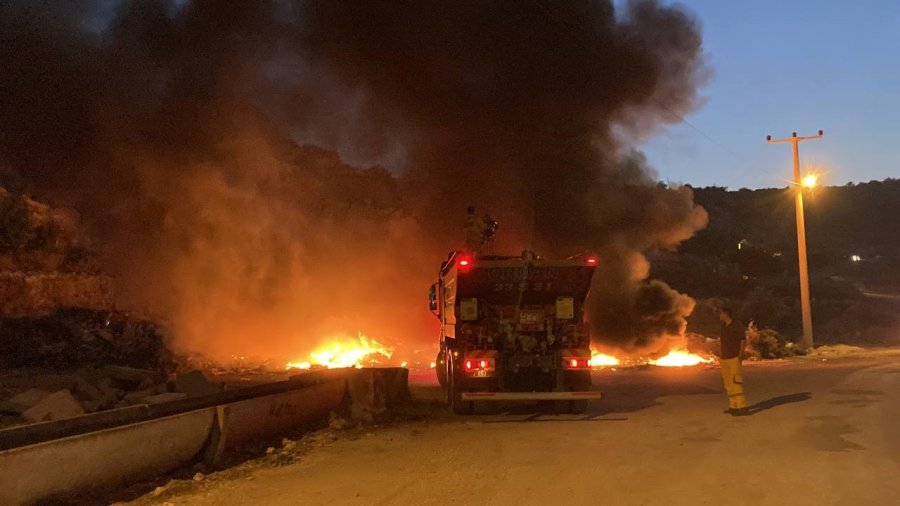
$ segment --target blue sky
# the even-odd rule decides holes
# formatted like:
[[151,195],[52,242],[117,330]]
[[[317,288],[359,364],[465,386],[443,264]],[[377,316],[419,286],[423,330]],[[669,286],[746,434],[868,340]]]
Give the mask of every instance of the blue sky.
[[789,1],[684,0],[680,1],[700,22],[712,78],[702,91],[706,103],[685,118],[728,150],[721,148],[685,124],[672,126],[649,139],[642,148],[661,179],[701,186],[717,185],[732,188],[785,187],[792,170],[790,144],[766,145],[764,136],[787,137],[795,130],[800,135],[811,135],[824,128],[826,139],[800,143],[801,167],[825,172],[824,184],[834,185],[900,176],[900,2],[885,0],[836,1]]

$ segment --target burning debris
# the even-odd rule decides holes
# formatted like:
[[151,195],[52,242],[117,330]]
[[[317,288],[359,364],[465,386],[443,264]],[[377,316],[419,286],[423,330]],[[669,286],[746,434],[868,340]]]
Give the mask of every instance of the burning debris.
[[[322,348],[311,353],[309,361],[290,362],[286,365],[286,369],[339,368],[371,366],[378,366],[383,359],[391,359],[393,351],[380,343],[360,333],[356,338],[344,337],[331,339],[329,344]],[[400,367],[405,367],[407,363],[403,362]]]
[[602,368],[633,367],[647,365],[652,365],[662,367],[685,367],[716,363],[715,357],[710,354],[703,354],[681,349],[673,349],[661,356],[655,358],[651,356],[629,356],[622,358],[593,349],[590,364],[592,368]]
[[663,356],[649,361],[651,365],[666,367],[679,367],[692,366],[696,365],[714,363],[715,360],[711,357],[705,357],[683,350],[673,350]]

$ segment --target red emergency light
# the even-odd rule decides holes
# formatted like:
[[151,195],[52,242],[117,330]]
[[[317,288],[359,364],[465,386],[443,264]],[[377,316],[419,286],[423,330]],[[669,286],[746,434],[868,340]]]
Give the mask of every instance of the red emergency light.
[[590,358],[583,358],[571,357],[564,359],[564,365],[566,369],[590,369]]
[[466,256],[460,256],[458,260],[457,259],[457,264],[461,272],[468,272],[471,268],[474,263],[470,257]]
[[585,260],[585,263],[591,266],[597,266],[599,262],[599,258],[595,255],[590,255],[592,256],[588,256]]

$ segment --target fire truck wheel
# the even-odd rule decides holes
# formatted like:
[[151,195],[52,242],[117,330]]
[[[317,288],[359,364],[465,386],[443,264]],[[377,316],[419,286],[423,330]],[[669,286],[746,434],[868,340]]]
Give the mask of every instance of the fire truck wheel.
[[447,374],[446,365],[444,364],[443,353],[439,351],[435,360],[435,369],[438,381],[442,389],[447,389]]

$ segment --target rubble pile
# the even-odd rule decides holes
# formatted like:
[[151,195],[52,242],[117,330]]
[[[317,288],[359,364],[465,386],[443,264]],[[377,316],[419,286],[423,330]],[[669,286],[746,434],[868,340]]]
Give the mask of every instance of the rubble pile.
[[39,273],[11,271],[0,271],[0,313],[6,318],[38,317],[50,315],[62,308],[81,308],[99,311],[110,311],[113,307],[112,283],[109,277],[95,274],[67,272],[43,272]]
[[114,364],[146,369],[171,370],[173,366],[173,355],[166,345],[164,333],[157,325],[149,321],[132,319],[122,313],[81,309],[64,309],[45,317],[5,318],[0,321],[0,369],[28,367],[41,367],[55,370],[74,369],[81,367]]
[[89,413],[142,404],[154,404],[218,393],[223,390],[223,386],[209,381],[199,370],[180,374],[121,366],[104,366],[97,368],[82,368],[66,374],[48,374],[38,369],[19,369],[3,373],[0,378],[0,428],[31,423],[61,420]]

